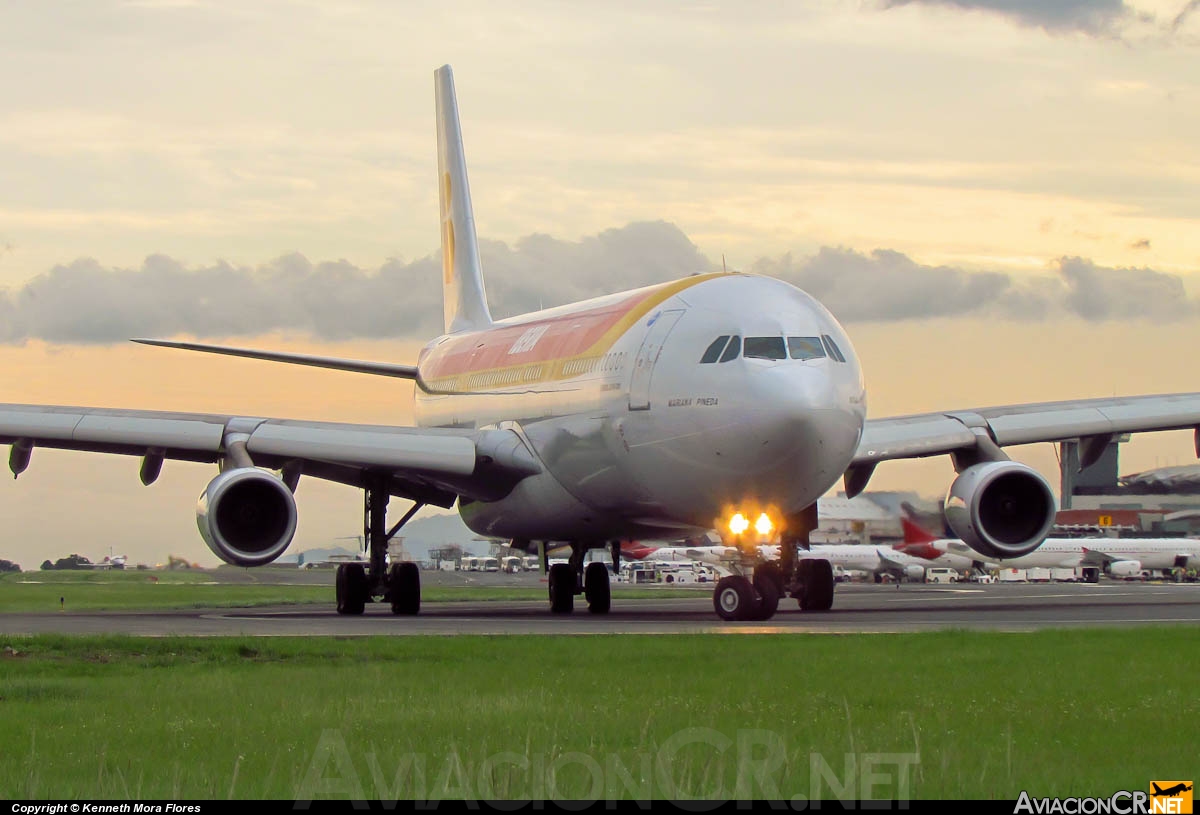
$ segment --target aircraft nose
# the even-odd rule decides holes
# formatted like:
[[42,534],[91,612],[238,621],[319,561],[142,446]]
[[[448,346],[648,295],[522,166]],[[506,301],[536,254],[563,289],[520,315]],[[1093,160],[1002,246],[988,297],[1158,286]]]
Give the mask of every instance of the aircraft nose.
[[794,455],[801,456],[810,461],[822,461],[839,476],[848,463],[858,442],[862,424],[862,415],[850,402],[850,397],[827,372],[816,366],[781,365],[762,369],[752,374],[752,388],[756,405],[755,416],[760,432],[771,439],[778,449],[791,449]]

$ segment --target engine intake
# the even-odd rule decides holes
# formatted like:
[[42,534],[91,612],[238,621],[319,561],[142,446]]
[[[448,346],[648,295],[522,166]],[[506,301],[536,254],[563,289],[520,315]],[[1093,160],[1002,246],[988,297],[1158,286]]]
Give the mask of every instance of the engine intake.
[[282,481],[267,471],[250,466],[224,471],[211,481],[199,499],[197,510],[197,525],[202,536],[211,551],[227,563],[240,566],[257,566],[272,562],[286,550],[296,531],[297,511],[293,495]]
[[974,465],[963,471],[952,484],[945,500],[945,518],[957,536],[983,556],[999,559],[1014,558],[1033,552],[1042,543],[1052,527],[1056,516],[1057,504],[1050,486],[1040,474],[1026,465],[1011,461],[994,461]]

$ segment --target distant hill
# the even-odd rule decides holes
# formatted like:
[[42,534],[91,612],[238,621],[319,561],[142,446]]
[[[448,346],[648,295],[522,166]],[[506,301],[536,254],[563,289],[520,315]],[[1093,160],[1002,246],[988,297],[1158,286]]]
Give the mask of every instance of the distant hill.
[[[429,516],[409,521],[398,534],[409,558],[417,561],[430,560],[429,550],[454,545],[461,546],[466,554],[488,555],[490,547],[487,541],[476,540],[476,535],[464,525],[458,513]],[[302,552],[290,551],[275,562],[284,565],[296,565],[301,561],[328,560],[332,555],[343,556],[352,556],[357,553],[355,544],[351,541],[349,545],[309,549]]]

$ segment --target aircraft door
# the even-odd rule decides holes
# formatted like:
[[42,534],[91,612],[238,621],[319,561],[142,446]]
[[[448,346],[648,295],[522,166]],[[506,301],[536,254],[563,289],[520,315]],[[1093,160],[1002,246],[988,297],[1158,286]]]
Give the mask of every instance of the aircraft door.
[[635,359],[630,387],[629,410],[650,410],[649,388],[654,367],[667,337],[684,312],[683,309],[660,311],[651,318],[646,336],[638,351]]

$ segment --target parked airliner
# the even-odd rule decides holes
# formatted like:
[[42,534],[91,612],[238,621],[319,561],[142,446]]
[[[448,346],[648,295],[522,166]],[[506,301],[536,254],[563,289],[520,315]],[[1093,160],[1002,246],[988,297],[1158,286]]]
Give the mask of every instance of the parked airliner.
[[1027,554],[1009,558],[986,558],[959,539],[936,538],[923,545],[935,551],[981,562],[990,561],[990,565],[1006,569],[1095,567],[1115,577],[1136,577],[1144,570],[1170,570],[1176,568],[1194,568],[1200,566],[1200,541],[1182,538],[1131,538],[1090,537],[1086,538],[1048,538],[1035,550]]
[[[916,581],[924,580],[926,568],[941,565],[957,559],[951,556],[940,562],[913,555],[885,545],[851,544],[816,544],[798,552],[801,559],[823,559],[846,571],[864,572],[873,576],[878,583],[885,576]],[[685,546],[639,547],[637,558],[671,562],[702,562],[727,572],[736,572],[745,554],[738,546]],[[761,544],[757,548],[760,558],[776,562],[780,557],[779,545]],[[623,550],[624,556],[629,556],[628,550]]]
[[[720,580],[713,607],[726,620],[769,617],[784,592],[810,611],[828,610],[833,603],[833,573],[828,558],[797,558],[816,522],[816,500],[842,477],[850,497],[862,491],[879,461],[948,453],[957,472],[946,499],[946,516],[958,535],[988,557],[1016,557],[1037,549],[1055,520],[1055,497],[1045,478],[1002,452],[1007,445],[1080,438],[1085,463],[1117,433],[1200,427],[1200,394],[1112,398],[940,412],[869,420],[862,370],[849,338],[832,314],[807,293],[775,278],[737,273],[705,273],[503,320],[492,320],[485,293],[451,70],[445,66],[434,72],[445,333],[425,345],[414,365],[363,361],[156,340],[150,344],[415,380],[416,427],[372,426],[227,415],[29,405],[0,405],[0,442],[11,444],[10,469],[19,475],[39,446],[140,456],[140,481],[151,484],[168,458],[216,463],[220,470],[201,494],[196,511],[200,535],[221,559],[244,567],[269,563],[286,551],[297,526],[295,488],[300,478],[328,479],[363,489],[368,565],[344,564],[336,574],[338,612],[361,615],[370,600],[384,599],[396,615],[415,614],[420,608],[420,578],[416,563],[386,563],[387,542],[422,505],[456,506],[467,525],[478,534],[508,538],[528,552],[555,541],[570,544],[572,558],[549,569],[550,607],[568,613],[581,593],[594,614],[610,610],[608,567],[584,561],[588,549],[609,545],[618,566],[621,539],[676,537],[727,525],[730,518],[768,515],[783,533],[780,561]],[[392,496],[410,500],[413,507],[390,527],[386,509]]]

